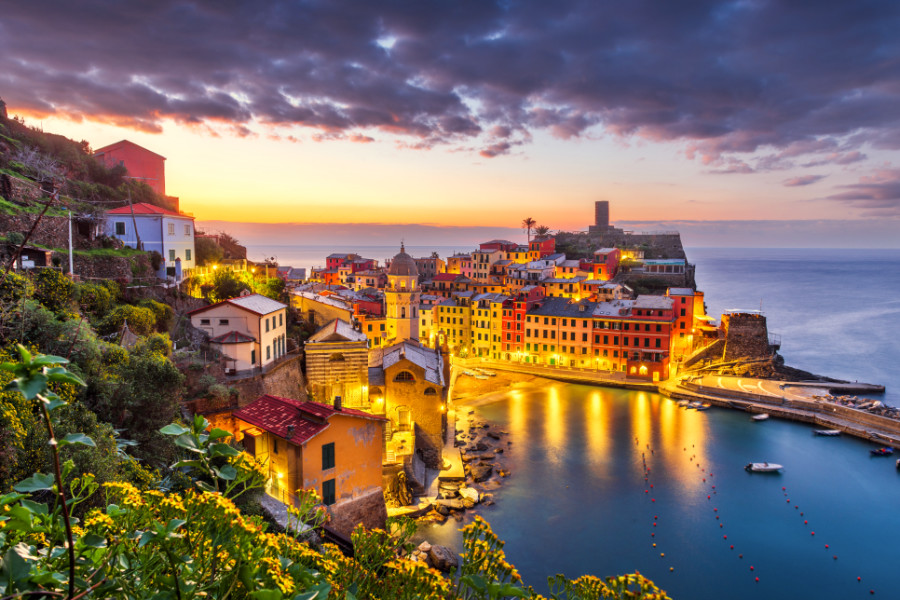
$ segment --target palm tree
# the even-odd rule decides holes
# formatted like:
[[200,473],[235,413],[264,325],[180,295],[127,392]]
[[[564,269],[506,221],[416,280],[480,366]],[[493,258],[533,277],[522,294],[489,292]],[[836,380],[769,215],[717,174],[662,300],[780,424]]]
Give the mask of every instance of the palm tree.
[[528,242],[530,245],[530,237],[532,229],[536,226],[536,221],[530,217],[526,217],[522,222],[522,228],[526,231],[528,238]]
[[550,232],[550,227],[543,225],[538,225],[534,227],[534,230],[536,237],[540,237],[545,236]]

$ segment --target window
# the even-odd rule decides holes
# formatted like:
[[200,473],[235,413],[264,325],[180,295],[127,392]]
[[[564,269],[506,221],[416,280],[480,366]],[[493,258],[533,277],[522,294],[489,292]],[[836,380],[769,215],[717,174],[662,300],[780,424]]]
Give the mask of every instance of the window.
[[278,439],[273,437],[273,453],[275,454],[279,454]]
[[251,355],[250,362],[255,365],[256,361],[256,350],[254,349],[251,350]]
[[223,325],[225,326],[229,325],[229,320],[227,319],[219,319],[219,323],[217,323],[221,326]]
[[171,261],[175,261],[176,257],[175,251],[174,249],[170,249],[169,252],[169,260]]
[[410,372],[406,371],[401,371],[395,376],[394,381],[397,382],[414,382],[414,377]]
[[267,333],[270,329],[270,323],[268,318],[266,318],[265,321],[265,330]]
[[126,231],[126,229],[125,222],[115,222],[115,234],[118,235],[125,235]]
[[168,235],[175,235],[175,224],[173,223],[169,223],[168,226]]
[[335,479],[331,479],[329,480],[323,481],[322,490],[323,504],[327,505],[331,505],[335,503],[336,488],[335,487]]
[[185,252],[185,259],[188,261],[192,260],[191,255],[193,254],[192,253],[191,249],[186,249]]
[[266,349],[266,360],[270,360],[271,358],[271,346],[267,346]]
[[283,324],[283,319],[284,313],[279,313],[279,326],[282,326]]
[[185,224],[184,227],[184,234],[185,236],[189,236],[190,234],[190,226],[189,224]]
[[433,396],[437,393],[435,389],[430,387],[424,391],[424,395]]
[[201,319],[200,322],[201,325],[210,325],[210,319]]
[[686,310],[685,308],[681,308],[680,311],[680,316],[684,317],[685,315],[686,317]]
[[322,445],[322,470],[334,469],[335,465],[335,442]]

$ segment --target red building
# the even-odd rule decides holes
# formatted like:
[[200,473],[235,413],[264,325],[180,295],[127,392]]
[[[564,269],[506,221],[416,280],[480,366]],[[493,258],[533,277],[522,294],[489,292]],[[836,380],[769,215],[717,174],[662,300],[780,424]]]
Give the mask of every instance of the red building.
[[594,279],[605,281],[612,279],[616,274],[618,269],[620,258],[620,251],[616,248],[603,248],[594,252],[594,258],[590,269]]
[[537,237],[531,240],[529,246],[529,253],[528,258],[532,261],[540,259],[555,253],[555,238],[544,236],[542,237]]
[[516,360],[516,353],[521,353],[525,348],[525,331],[526,315],[530,309],[534,308],[544,297],[544,289],[539,286],[525,286],[515,297],[505,300],[502,305],[501,340],[502,358],[509,360]]
[[124,140],[104,147],[94,151],[94,157],[109,168],[121,165],[125,167],[130,177],[145,183],[161,196],[165,196],[165,162],[166,158],[129,141]]
[[479,244],[479,250],[483,252],[487,252],[499,250],[501,251],[508,252],[514,250],[518,247],[518,244],[507,240],[493,240]]

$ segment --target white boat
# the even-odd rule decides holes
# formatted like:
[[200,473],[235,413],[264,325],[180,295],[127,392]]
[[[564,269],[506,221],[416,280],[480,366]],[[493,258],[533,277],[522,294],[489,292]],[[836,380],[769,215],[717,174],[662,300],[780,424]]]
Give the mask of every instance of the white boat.
[[496,375],[496,373],[495,372],[483,369],[482,368],[481,373],[489,377],[495,377]]
[[711,407],[711,403],[700,403],[700,406],[696,406],[695,409],[701,411],[709,409]]
[[485,375],[478,374],[473,377],[476,379],[481,380],[485,380],[489,379],[489,377]]
[[814,431],[814,435],[821,436],[837,436],[841,435],[841,431],[834,429],[826,430],[818,429]]
[[769,415],[766,413],[761,413],[752,416],[751,419],[755,421],[763,421],[768,419]]
[[688,407],[689,403],[689,401],[685,400],[681,400],[677,402],[677,405],[680,407]]
[[463,371],[463,375],[475,377],[474,376],[477,374],[473,372],[466,370],[467,371]]
[[771,473],[780,471],[783,467],[782,465],[774,463],[762,462],[764,463],[749,463],[745,466],[745,470],[749,472],[754,472]]
[[703,403],[699,401],[693,401],[695,402],[690,402],[687,406],[688,408],[693,409],[700,409],[703,405]]

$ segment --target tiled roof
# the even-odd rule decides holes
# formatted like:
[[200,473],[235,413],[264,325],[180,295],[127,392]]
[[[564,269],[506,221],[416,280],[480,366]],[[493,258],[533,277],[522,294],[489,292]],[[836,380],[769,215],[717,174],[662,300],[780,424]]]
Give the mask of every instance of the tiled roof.
[[372,367],[380,368],[382,371],[405,359],[422,368],[425,373],[425,380],[434,384],[443,386],[443,364],[440,356],[436,351],[423,346],[413,341],[405,341],[386,348],[376,349],[370,353],[370,386]]
[[348,323],[341,319],[335,319],[327,324],[308,339],[307,343],[335,341],[339,339],[350,341],[365,342],[367,339],[366,335],[356,330]]
[[670,288],[668,292],[670,296],[674,295],[681,296],[692,296],[696,294],[692,288]]
[[230,331],[209,340],[211,343],[226,344],[232,344],[253,342],[256,341],[254,337],[235,331]]
[[432,281],[452,281],[456,280],[456,278],[460,276],[460,274],[452,273],[441,273],[436,275],[432,279]]
[[[194,219],[192,217],[161,207],[147,203],[137,203],[133,205],[135,215],[166,215]],[[109,215],[132,215],[132,210],[130,206],[125,206],[105,211]]]
[[252,294],[230,299],[191,311],[187,314],[192,315],[200,313],[222,305],[227,303],[244,309],[259,315],[266,315],[279,310],[286,309],[286,305],[259,294]]
[[634,308],[651,309],[671,309],[673,305],[674,300],[665,296],[647,295],[639,295],[634,302]]
[[[541,306],[528,311],[528,315],[545,316],[568,317],[573,317],[586,318],[592,316],[597,303],[586,301],[574,302],[567,298],[557,298],[556,297],[543,299]],[[584,310],[579,309],[584,305]]]
[[234,412],[235,417],[298,445],[306,443],[329,426],[328,420],[336,414],[382,421],[386,418],[353,409],[345,408],[338,412],[331,406],[311,401],[301,402],[296,400],[270,395],[263,395],[252,403]]

